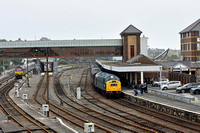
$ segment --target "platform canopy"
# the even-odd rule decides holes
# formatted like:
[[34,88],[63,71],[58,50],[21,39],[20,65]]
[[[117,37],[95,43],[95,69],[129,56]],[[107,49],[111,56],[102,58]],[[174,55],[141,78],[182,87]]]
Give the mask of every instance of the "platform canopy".
[[100,65],[104,68],[104,69],[118,72],[159,72],[163,70],[162,65],[160,65],[155,62],[149,58],[143,55],[138,55],[134,57],[129,60],[125,63],[114,61],[97,60],[95,61]]

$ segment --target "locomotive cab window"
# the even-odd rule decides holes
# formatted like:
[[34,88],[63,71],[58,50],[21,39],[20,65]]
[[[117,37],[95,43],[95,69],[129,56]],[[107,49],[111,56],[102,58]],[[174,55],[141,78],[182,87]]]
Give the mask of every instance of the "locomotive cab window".
[[22,71],[22,69],[21,68],[17,68],[16,71]]

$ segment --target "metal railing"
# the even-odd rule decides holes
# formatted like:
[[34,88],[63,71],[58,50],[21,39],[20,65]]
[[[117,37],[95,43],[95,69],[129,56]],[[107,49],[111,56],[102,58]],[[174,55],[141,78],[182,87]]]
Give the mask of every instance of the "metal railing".
[[167,92],[161,90],[151,89],[153,88],[148,88],[148,92],[151,93],[158,95],[163,96],[170,99],[177,100],[182,102],[191,103],[192,101],[196,101],[195,100],[194,96],[193,98],[184,96],[177,94],[175,94]]

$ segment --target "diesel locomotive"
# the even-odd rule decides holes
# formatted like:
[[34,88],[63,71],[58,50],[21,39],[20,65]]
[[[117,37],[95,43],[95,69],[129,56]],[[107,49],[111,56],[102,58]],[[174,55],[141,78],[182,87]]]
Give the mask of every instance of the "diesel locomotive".
[[28,65],[28,70],[27,69],[27,65],[17,66],[15,69],[15,75],[16,79],[22,79],[22,76],[26,76],[25,75],[27,72],[28,71],[28,72],[32,70],[34,70],[32,69],[36,67],[36,66],[34,62],[30,63]]
[[94,65],[93,66],[91,65],[92,82],[92,83],[97,91],[98,91],[102,94],[109,97],[117,97],[115,98],[121,97],[122,93],[121,92],[121,83],[119,77],[118,77],[115,75],[104,72],[102,72],[99,68]]

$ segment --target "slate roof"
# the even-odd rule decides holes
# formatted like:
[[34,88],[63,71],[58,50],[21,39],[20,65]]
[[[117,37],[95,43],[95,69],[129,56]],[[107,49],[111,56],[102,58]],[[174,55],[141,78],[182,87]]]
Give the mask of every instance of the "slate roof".
[[186,28],[180,32],[179,31],[180,34],[183,33],[194,31],[200,31],[200,19],[199,19],[193,23]]
[[165,61],[158,61],[156,62],[166,68],[171,69],[169,68],[173,67],[178,64],[182,64],[189,67],[190,68],[200,68],[200,63],[193,62],[189,62],[183,61],[184,62],[179,62],[171,61],[173,62],[168,61],[164,62]]
[[129,25],[125,30],[120,33],[120,35],[129,34],[141,34],[143,32],[141,31],[132,25]]
[[143,56],[144,55],[139,54],[141,55],[137,55],[126,61],[126,63],[133,63],[137,60]]
[[138,55],[137,55],[126,61],[127,64],[133,64],[134,65],[140,63],[142,65],[146,64],[151,65],[160,65],[158,64],[154,61],[148,57],[142,54]]
[[4,42],[0,42],[0,48],[24,48],[41,47],[84,47],[101,46],[122,46],[122,39],[94,39],[92,40],[57,40],[39,41],[20,41]]

